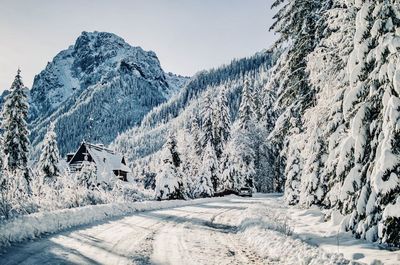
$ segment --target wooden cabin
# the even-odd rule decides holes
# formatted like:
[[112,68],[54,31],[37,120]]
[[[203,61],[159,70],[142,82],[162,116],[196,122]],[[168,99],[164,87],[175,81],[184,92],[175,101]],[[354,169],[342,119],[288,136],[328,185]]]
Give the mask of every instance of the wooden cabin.
[[71,153],[67,155],[67,163],[68,163],[70,172],[73,173],[80,171],[82,167],[82,163],[85,161],[94,162],[96,167],[98,181],[107,183],[111,180],[109,178],[113,175],[118,178],[124,181],[127,181],[127,176],[131,169],[126,165],[126,161],[124,156],[104,147],[103,145],[97,145],[85,142],[83,142],[75,153]]

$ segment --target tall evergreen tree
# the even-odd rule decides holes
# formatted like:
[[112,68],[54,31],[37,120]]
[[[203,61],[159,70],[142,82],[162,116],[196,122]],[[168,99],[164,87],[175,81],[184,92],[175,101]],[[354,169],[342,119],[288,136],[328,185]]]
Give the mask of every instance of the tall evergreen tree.
[[160,171],[157,175],[156,180],[156,197],[158,200],[173,199],[183,199],[186,197],[185,193],[183,180],[179,169],[181,162],[180,155],[177,150],[177,142],[174,133],[170,133],[168,139],[163,148],[162,153],[162,163]]
[[[370,7],[371,12],[364,16],[367,25],[372,25],[368,28],[367,40],[369,45],[369,49],[366,59],[365,71],[367,74],[363,84],[367,89],[361,103],[365,110],[365,134],[360,136],[363,149],[355,145],[355,150],[359,149],[365,157],[363,161],[364,166],[361,171],[361,179],[357,196],[356,206],[353,210],[351,223],[357,235],[370,240],[378,240],[385,243],[400,246],[400,217],[394,212],[390,212],[390,205],[395,205],[399,199],[400,185],[400,161],[399,157],[400,151],[400,144],[397,138],[400,134],[398,126],[400,119],[400,105],[399,66],[400,58],[399,54],[400,46],[397,42],[400,38],[400,7],[397,1],[385,0],[381,0],[363,4]],[[353,123],[358,123],[355,116]],[[360,29],[363,25],[357,25]]]
[[15,174],[17,170],[22,171],[27,182],[29,183],[28,156],[30,143],[28,138],[29,134],[27,123],[28,109],[28,104],[27,97],[21,76],[21,72],[18,68],[17,74],[11,87],[10,94],[6,97],[3,109],[3,127],[4,131],[3,136],[3,150],[6,157],[5,163],[11,174]]
[[211,142],[208,142],[205,150],[204,150],[202,166],[200,167],[199,176],[199,180],[196,186],[194,193],[196,197],[209,197],[213,196],[219,184],[217,180],[217,176],[218,164],[217,159],[214,148],[212,147]]
[[[0,217],[5,217],[3,218],[8,219],[10,217],[12,208],[12,200],[14,195],[14,191],[12,188],[12,183],[16,180],[12,181],[12,180],[5,167],[4,160],[4,155],[3,150],[4,149],[0,148]],[[3,140],[0,136],[0,146],[2,146]]]
[[238,174],[237,173],[234,164],[235,163],[233,158],[232,141],[228,141],[221,158],[220,166],[219,170],[220,180],[220,185],[219,190],[222,191],[231,191],[235,190],[235,178],[236,180]]
[[242,90],[242,96],[238,115],[239,125],[241,129],[246,130],[250,129],[251,125],[252,122],[255,117],[254,113],[255,107],[253,99],[253,95],[251,86],[250,81],[248,77],[245,77]]
[[180,154],[181,161],[180,170],[182,174],[182,177],[186,193],[190,198],[194,198],[194,190],[199,177],[199,169],[201,161],[200,161],[199,157],[196,152],[196,147],[194,143],[193,137],[190,130],[186,127],[183,131],[178,131],[178,150]]
[[232,131],[232,142],[231,149],[235,156],[236,169],[232,171],[241,174],[240,181],[235,182],[240,182],[240,186],[246,186],[254,188],[255,166],[256,153],[258,146],[256,146],[257,142],[257,133],[255,123],[256,116],[254,112],[255,111],[255,107],[252,90],[249,77],[245,77],[243,85],[241,99],[238,114],[238,118]]
[[309,139],[306,148],[302,149],[308,154],[308,158],[306,160],[302,174],[301,181],[301,190],[300,203],[308,207],[314,204],[321,205],[326,195],[328,187],[327,186],[327,181],[321,177],[321,173],[323,169],[323,164],[325,161],[325,157],[326,151],[324,150],[325,144],[322,138],[321,134],[321,130],[318,128],[309,128],[312,132],[310,135],[306,134]]
[[269,134],[273,129],[275,122],[276,118],[275,116],[276,114],[274,110],[274,104],[276,100],[276,95],[274,91],[270,89],[268,85],[264,85],[264,89],[261,90],[260,115],[259,120],[266,133]]
[[[311,196],[305,195],[309,198],[315,198],[314,190],[327,190],[322,196],[324,207],[338,207],[340,190],[345,176],[352,165],[352,149],[346,144],[342,144],[346,138],[349,124],[344,118],[343,107],[344,95],[349,86],[349,75],[347,69],[348,62],[353,49],[353,40],[355,33],[356,17],[357,9],[351,1],[334,0],[330,9],[323,14],[327,27],[325,34],[317,47],[309,57],[307,68],[310,75],[311,85],[315,87],[318,92],[318,100],[317,105],[309,110],[306,116],[306,120],[312,120],[314,124],[308,125],[308,135],[312,138],[307,145],[311,152],[307,164],[311,166],[305,170],[311,174],[317,174],[319,178],[312,189],[309,189]],[[319,204],[320,200],[307,200],[311,204]],[[302,183],[312,188],[312,183]],[[320,113],[316,118],[315,113]]]
[[376,119],[381,107],[377,105],[373,106],[370,101],[373,97],[375,102],[380,103],[376,99],[380,97],[375,89],[371,89],[369,85],[370,74],[373,68],[368,55],[375,44],[371,40],[371,31],[373,27],[373,17],[374,7],[372,2],[361,1],[356,3],[358,11],[357,16],[356,30],[353,40],[353,45],[354,49],[350,56],[348,66],[349,84],[349,88],[345,91],[343,103],[343,111],[344,119],[349,122],[348,136],[347,144],[351,145],[351,159],[344,158],[346,171],[340,196],[340,204],[339,206],[343,214],[350,214],[349,222],[347,228],[355,232],[358,230],[358,226],[365,213],[366,200],[370,194],[370,172],[371,163],[374,160],[379,131],[382,125],[380,117],[377,121]]
[[192,118],[191,123],[190,133],[192,137],[193,141],[193,147],[196,155],[200,157],[202,153],[201,133],[201,132],[199,124],[199,120],[197,114],[192,114]]
[[55,178],[60,174],[59,170],[58,165],[60,158],[59,152],[58,150],[56,138],[55,127],[54,123],[51,123],[49,127],[48,131],[44,139],[42,147],[42,152],[39,161],[39,168],[41,171],[45,180],[50,182],[55,180]]
[[240,121],[236,121],[233,127],[231,139],[228,145],[227,154],[226,152],[227,160],[227,168],[225,171],[224,175],[234,181],[234,189],[239,189],[244,186],[254,188],[255,170],[255,150],[253,136],[251,130],[245,130],[240,127]]
[[214,130],[214,144],[216,148],[216,154],[219,159],[222,154],[224,148],[229,138],[230,134],[230,129],[231,123],[230,114],[226,92],[226,87],[222,86],[215,105],[214,108],[214,120],[213,124]]
[[[216,192],[219,186],[219,176],[218,171],[219,165],[218,156],[217,137],[215,128],[216,122],[215,112],[214,110],[215,106],[211,98],[211,93],[209,90],[206,94],[204,99],[201,113],[202,117],[202,146],[205,151],[203,152],[203,164],[205,159],[213,163],[202,168],[203,176],[203,180],[205,175],[209,176],[212,183],[212,187],[214,192]],[[210,147],[214,151],[209,150]]]
[[211,97],[210,92],[207,92],[204,98],[204,99],[201,112],[202,122],[202,136],[201,140],[203,150],[209,144],[207,143],[211,143],[213,147],[215,151],[214,144],[215,141],[214,136],[214,122],[213,118],[214,118],[213,102]]
[[[331,1],[299,0],[274,0],[272,7],[275,8],[280,7],[275,16],[275,21],[271,28],[281,35],[276,43],[275,48],[279,47],[283,44],[289,43],[283,56],[278,64],[273,77],[278,86],[277,101],[278,108],[277,112],[279,115],[276,126],[270,137],[270,141],[273,141],[276,146],[283,147],[288,144],[293,144],[297,145],[297,142],[287,139],[303,133],[304,129],[302,119],[304,112],[315,104],[315,99],[316,89],[310,85],[307,69],[307,57],[315,48],[319,41],[321,31],[323,31],[324,24],[321,21],[321,12],[326,3]],[[302,167],[303,160],[298,157],[284,157],[284,155],[289,156],[296,154],[298,147],[292,147],[290,152],[279,152],[279,156],[276,160],[280,163],[290,162],[292,164],[286,165],[278,165],[276,169],[286,168],[285,172],[276,172],[277,175],[296,176],[302,172],[291,172],[291,170],[296,170]],[[292,186],[291,183],[285,183],[287,187]],[[300,191],[295,191],[294,194],[300,194]],[[292,187],[301,188],[296,185]]]

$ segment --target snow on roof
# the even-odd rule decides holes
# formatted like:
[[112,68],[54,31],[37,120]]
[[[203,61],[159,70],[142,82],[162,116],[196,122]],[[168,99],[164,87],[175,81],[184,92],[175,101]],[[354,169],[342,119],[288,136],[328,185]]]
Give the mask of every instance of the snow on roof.
[[85,143],[86,148],[89,153],[93,159],[99,172],[106,172],[112,170],[119,170],[127,172],[130,172],[130,168],[122,163],[123,157],[122,155],[104,147],[105,146],[96,145],[88,143]]
[[106,166],[111,169],[114,170],[120,170],[128,172],[130,171],[130,168],[123,164],[122,161],[123,157],[122,155],[115,152],[100,145],[96,145],[88,143],[85,143],[87,149],[90,154],[95,162],[97,167]]

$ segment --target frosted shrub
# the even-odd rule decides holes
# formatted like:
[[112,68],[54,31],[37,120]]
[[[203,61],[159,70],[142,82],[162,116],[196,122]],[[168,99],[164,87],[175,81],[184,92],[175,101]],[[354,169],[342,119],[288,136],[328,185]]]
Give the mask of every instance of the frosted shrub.
[[99,199],[100,196],[96,196],[93,191],[80,183],[76,175],[62,174],[55,180],[51,182],[43,180],[45,179],[39,175],[35,176],[32,182],[32,199],[40,210],[38,211],[50,211],[59,209],[79,207],[92,204],[104,203],[104,200]]
[[[285,235],[290,236],[293,234],[293,227],[291,226],[289,218],[285,215],[279,212],[274,210],[266,211],[259,206],[255,207],[251,207],[245,211],[248,211],[242,215],[243,220],[241,222],[240,226],[242,229],[248,227],[259,226],[267,230],[271,230],[276,231]],[[252,216],[252,218],[248,218],[248,216]]]
[[28,192],[28,186],[27,182],[25,178],[25,172],[17,170],[16,172],[12,174],[4,170],[2,173],[0,199],[0,219],[7,219],[23,214],[27,214],[32,213],[37,211],[37,206],[29,195]]
[[110,193],[110,199],[114,202],[129,202],[140,201],[144,199],[149,199],[154,196],[152,192],[147,192],[147,194],[144,190],[140,190],[137,185],[119,180],[117,180],[114,185]]
[[268,212],[266,216],[269,221],[268,223],[270,228],[268,228],[279,232],[285,235],[290,236],[293,234],[293,228],[290,224],[290,221],[288,217],[274,212]]
[[7,219],[26,214],[43,211],[52,211],[60,209],[74,208],[89,205],[103,204],[117,202],[132,202],[150,198],[155,195],[150,191],[146,193],[134,184],[117,180],[111,185],[101,184],[103,185],[92,185],[89,187],[82,183],[79,177],[79,173],[75,174],[60,174],[57,178],[50,182],[45,180],[42,174],[32,174],[32,179],[29,193],[26,185],[22,185],[25,180],[22,173],[7,179],[3,179],[0,192],[0,219]]

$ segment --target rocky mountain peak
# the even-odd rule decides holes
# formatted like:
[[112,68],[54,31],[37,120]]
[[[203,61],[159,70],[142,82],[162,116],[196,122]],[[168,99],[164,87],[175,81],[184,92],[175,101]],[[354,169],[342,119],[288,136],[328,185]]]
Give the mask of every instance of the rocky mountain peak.
[[[146,51],[139,47],[131,46],[120,37],[111,33],[93,31],[95,32],[82,32],[73,45],[57,54],[41,73],[36,76],[30,93],[30,119],[32,135],[32,142],[35,146],[40,143],[46,127],[50,121],[55,121],[59,139],[61,153],[72,150],[83,139],[97,141],[106,144],[115,138],[117,134],[139,123],[145,114],[153,108],[171,97],[184,85],[188,78],[164,73],[156,54],[151,51]],[[108,127],[103,126],[105,122],[109,123]],[[72,132],[69,126],[75,126]]]

